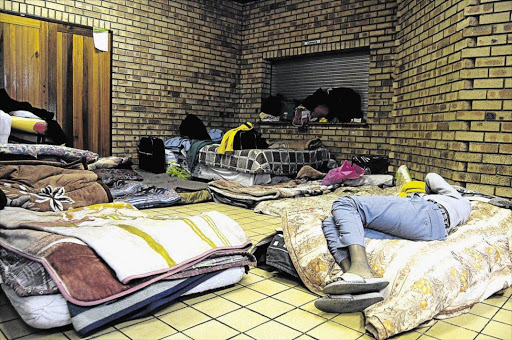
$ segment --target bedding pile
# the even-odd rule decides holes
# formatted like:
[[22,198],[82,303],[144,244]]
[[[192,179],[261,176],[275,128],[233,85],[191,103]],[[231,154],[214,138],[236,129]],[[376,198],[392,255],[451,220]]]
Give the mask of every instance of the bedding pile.
[[210,182],[208,188],[213,197],[214,201],[227,204],[238,206],[245,208],[252,208],[260,202],[271,200],[303,196],[310,196],[321,195],[332,191],[340,185],[323,185],[317,181],[294,180],[284,183],[261,185],[246,186],[234,181],[217,180]]
[[[467,223],[454,230],[445,241],[417,242],[405,240],[388,240],[366,239],[366,246],[369,262],[376,273],[391,283],[384,291],[385,299],[365,310],[366,327],[376,338],[381,339],[412,329],[433,318],[448,318],[465,313],[476,303],[482,301],[491,295],[512,285],[511,247],[512,243],[512,210],[497,207],[489,198],[484,203],[481,197],[472,201],[473,210]],[[393,195],[399,191],[396,187],[383,189],[373,186],[343,187],[330,194],[314,197],[260,202],[255,211],[281,216],[283,220],[282,226],[285,242],[292,262],[300,278],[311,292],[323,295],[322,288],[326,282],[334,278],[341,270],[329,253],[321,225],[322,220],[329,216],[333,201],[340,196],[355,195]],[[468,193],[469,200],[475,194]]]
[[[72,323],[79,334],[90,333],[110,323],[144,316],[165,304],[188,292],[198,292],[239,282],[246,266],[254,264],[254,257],[248,251],[251,244],[238,224],[227,216],[214,211],[191,217],[171,219],[167,217],[149,217],[129,204],[117,203],[106,203],[60,212],[38,212],[9,206],[0,211],[0,272],[3,282],[2,287],[27,324],[40,328],[50,328]],[[37,308],[43,304],[48,305],[49,309],[41,310]]]
[[200,149],[199,154],[198,163],[211,167],[222,168],[252,174],[291,175],[295,175],[303,166],[308,165],[318,169],[326,166],[329,160],[330,156],[328,149],[324,147],[319,147],[315,149],[253,149],[235,150],[232,152],[224,154],[218,154],[216,151],[220,144],[211,144]]

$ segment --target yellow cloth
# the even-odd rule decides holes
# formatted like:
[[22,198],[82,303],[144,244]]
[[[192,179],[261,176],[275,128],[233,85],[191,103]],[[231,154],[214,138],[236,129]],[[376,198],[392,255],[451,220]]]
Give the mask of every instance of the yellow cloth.
[[224,154],[227,152],[232,152],[234,151],[233,146],[234,137],[238,131],[248,131],[252,129],[253,129],[253,124],[249,122],[245,122],[247,123],[243,124],[236,128],[227,131],[224,135],[221,142],[219,147],[217,149],[217,153],[220,154]]
[[400,192],[399,191],[398,196],[402,197],[406,197],[411,194],[414,193],[426,193],[426,183],[421,181],[411,181],[402,185]]

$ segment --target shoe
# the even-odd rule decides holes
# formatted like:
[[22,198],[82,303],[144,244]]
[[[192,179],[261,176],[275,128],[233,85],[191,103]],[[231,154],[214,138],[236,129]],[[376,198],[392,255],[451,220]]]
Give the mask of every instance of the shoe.
[[330,295],[355,294],[361,294],[371,292],[377,292],[386,287],[390,283],[382,278],[369,278],[365,279],[358,275],[350,273],[344,273],[333,281],[327,284],[323,289],[323,293]]
[[352,295],[348,294],[342,295],[333,295],[318,299],[314,303],[315,307],[322,311],[330,313],[346,313],[361,312],[372,305],[383,300],[384,298],[381,293],[376,292],[371,293]]

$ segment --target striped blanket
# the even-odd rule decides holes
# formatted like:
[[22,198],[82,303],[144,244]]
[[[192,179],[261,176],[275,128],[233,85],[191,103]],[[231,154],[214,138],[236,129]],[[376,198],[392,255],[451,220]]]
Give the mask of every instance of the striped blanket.
[[62,212],[34,212],[23,209],[7,207],[0,212],[0,245],[10,250],[34,258],[45,250],[38,247],[37,236],[28,237],[33,233],[23,233],[19,231],[30,229],[52,234],[76,238],[82,241],[94,250],[114,271],[119,281],[125,284],[136,279],[164,273],[170,275],[188,267],[219,251],[231,249],[245,249],[250,243],[241,227],[232,219],[216,211],[207,212],[197,216],[171,219],[167,217],[148,217],[128,204],[110,203],[69,210]]

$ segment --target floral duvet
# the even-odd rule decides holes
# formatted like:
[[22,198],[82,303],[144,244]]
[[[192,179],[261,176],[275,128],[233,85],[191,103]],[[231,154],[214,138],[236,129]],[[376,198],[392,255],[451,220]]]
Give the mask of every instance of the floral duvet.
[[[414,328],[433,318],[448,318],[467,312],[474,304],[485,299],[494,293],[512,285],[512,264],[511,260],[512,232],[512,210],[500,208],[484,202],[474,201],[471,216],[467,223],[454,230],[445,241],[419,242],[404,240],[367,240],[367,251],[370,264],[376,273],[391,282],[384,292],[385,299],[365,310],[366,328],[380,340]],[[292,261],[305,285],[313,292],[322,295],[321,288],[341,270],[329,253],[320,222],[330,214],[331,205],[335,198],[344,195],[390,195],[394,189],[383,190],[376,187],[355,188],[340,188],[334,193],[316,197],[260,203],[255,210],[277,214],[281,208],[284,236]]]

